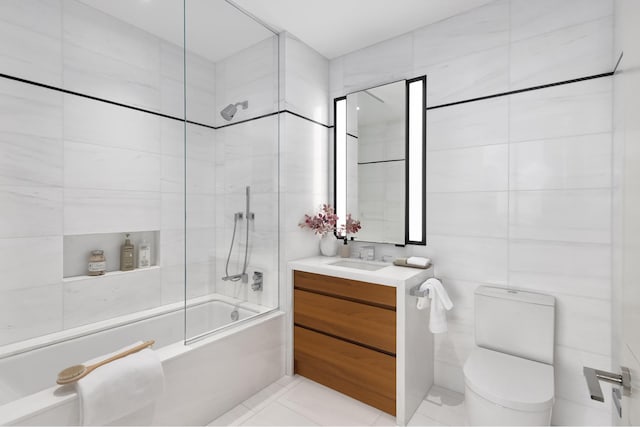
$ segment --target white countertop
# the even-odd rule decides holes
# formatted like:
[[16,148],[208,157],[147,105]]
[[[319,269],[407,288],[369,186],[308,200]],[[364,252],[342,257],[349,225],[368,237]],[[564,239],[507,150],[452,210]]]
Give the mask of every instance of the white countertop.
[[[404,286],[407,281],[412,279],[429,271],[431,269],[421,269],[408,267],[396,266],[391,263],[364,261],[348,258],[319,256],[290,261],[288,265],[291,270],[295,270],[344,278],[354,280],[362,281],[395,287]],[[384,265],[384,267],[378,270],[372,271],[355,268],[345,267],[330,264],[341,261],[345,261],[360,262],[368,264]]]

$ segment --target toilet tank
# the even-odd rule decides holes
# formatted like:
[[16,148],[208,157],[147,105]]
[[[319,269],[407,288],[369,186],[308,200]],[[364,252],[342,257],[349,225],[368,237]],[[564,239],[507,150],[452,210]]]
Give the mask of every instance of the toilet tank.
[[555,301],[554,297],[542,294],[494,287],[480,286],[475,290],[475,339],[477,346],[548,364],[553,364],[554,355]]

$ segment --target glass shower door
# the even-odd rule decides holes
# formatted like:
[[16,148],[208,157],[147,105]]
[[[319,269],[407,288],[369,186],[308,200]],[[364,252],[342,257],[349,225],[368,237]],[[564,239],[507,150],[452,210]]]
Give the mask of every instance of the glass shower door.
[[185,316],[187,341],[199,338],[219,329],[267,311],[278,306],[278,40],[275,34],[227,2],[221,1],[191,0],[185,3],[185,83],[186,137],[184,150],[185,200]]

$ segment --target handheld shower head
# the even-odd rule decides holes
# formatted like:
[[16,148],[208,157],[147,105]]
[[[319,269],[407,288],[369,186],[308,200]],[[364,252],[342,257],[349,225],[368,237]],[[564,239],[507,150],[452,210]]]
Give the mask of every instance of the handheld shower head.
[[242,109],[247,109],[248,107],[248,101],[244,101],[234,104],[230,104],[226,106],[223,110],[221,110],[220,114],[225,120],[230,121],[232,120],[235,115],[237,111],[237,107],[238,105],[242,107]]

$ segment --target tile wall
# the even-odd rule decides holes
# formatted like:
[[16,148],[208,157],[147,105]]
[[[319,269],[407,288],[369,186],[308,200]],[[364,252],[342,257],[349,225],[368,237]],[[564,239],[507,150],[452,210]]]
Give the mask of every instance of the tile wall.
[[[187,118],[204,126],[184,122],[7,79],[0,79],[0,106],[4,112],[0,120],[0,205],[4,206],[0,224],[0,272],[6,279],[0,289],[0,345],[10,343],[183,299],[186,268],[189,298],[216,291],[246,298],[270,306],[277,306],[277,188],[278,129],[276,116],[218,129],[212,128],[223,124],[218,112],[229,103],[247,99],[251,107],[235,120],[259,116],[277,109],[277,37],[272,38],[215,63],[188,52],[186,74]],[[6,0],[0,3],[0,34],[21,43],[0,43],[2,73],[180,118],[185,115],[183,49],[77,1]],[[63,280],[63,238],[89,234],[134,232],[153,231],[159,232],[159,269],[83,280]],[[265,272],[265,293],[248,296],[246,289],[226,289],[215,284],[230,241],[228,227],[235,211],[244,210],[244,185],[252,185],[256,218],[251,267]],[[176,19],[174,24],[182,28],[182,20]],[[185,267],[185,236],[188,262]],[[187,203],[186,230],[184,207]],[[237,269],[237,258],[230,266]]]
[[[554,295],[557,302],[555,362],[556,370],[556,401],[553,424],[610,424],[610,404],[590,401],[581,371],[583,365],[609,367],[611,363],[611,205],[612,190],[611,142],[612,80],[608,77],[429,110],[427,114],[427,247],[407,247],[405,254],[427,255],[434,260],[436,276],[443,280],[456,306],[449,314],[449,333],[436,336],[435,384],[457,391],[464,391],[463,363],[474,345],[473,291],[478,285],[494,285],[528,289]],[[612,49],[612,1],[593,0],[544,1],[498,0],[484,6],[330,61],[330,98],[390,81],[427,74],[427,107],[612,71],[614,63]],[[398,249],[379,245],[377,254],[402,254]]]

